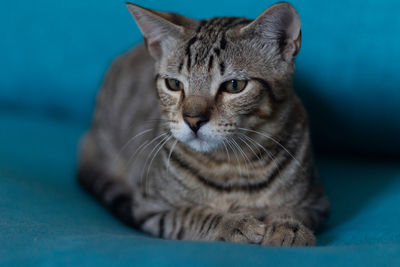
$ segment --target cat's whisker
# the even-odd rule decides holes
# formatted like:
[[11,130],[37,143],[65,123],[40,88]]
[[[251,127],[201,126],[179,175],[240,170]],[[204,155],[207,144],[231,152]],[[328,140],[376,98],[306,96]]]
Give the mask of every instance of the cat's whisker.
[[127,163],[130,164],[131,161],[134,160],[132,163],[132,165],[133,165],[136,159],[134,158],[138,155],[150,145],[160,138],[161,138],[169,133],[165,132],[161,134],[149,141],[150,140],[147,140],[137,148],[133,154],[130,157]]
[[[154,126],[150,129],[154,130],[156,129],[158,122],[161,125],[165,125],[169,122],[173,121],[174,120],[160,119],[149,119],[144,121],[140,123],[143,125],[154,124],[150,126]],[[133,129],[136,125],[135,123],[132,123],[130,126],[125,128],[124,131],[129,131]]]
[[[130,131],[134,129],[137,125],[137,122],[135,121],[131,123],[128,125],[129,126],[123,128],[124,131]],[[140,122],[144,124],[146,121],[145,119],[143,122]],[[150,118],[149,120],[151,120]]]
[[[150,161],[149,165],[147,169],[146,177],[147,179],[148,173],[149,175],[151,165],[156,156],[161,149],[165,144],[166,143],[172,138],[172,135],[170,135],[165,137],[153,148],[153,149],[148,156],[148,159],[153,153],[153,156]],[[158,150],[157,148],[158,146]]]
[[169,138],[169,135],[165,136],[155,144],[151,150],[148,154],[143,166],[142,171],[141,173],[143,174],[141,176],[142,178],[145,171],[148,161],[152,155],[153,153],[161,143],[168,138]]
[[[146,125],[150,125],[154,127],[151,129],[155,130],[157,127],[158,126],[165,126],[169,123],[176,121],[172,119],[166,119],[160,118],[162,119],[148,119],[141,122],[141,124]],[[130,130],[136,126],[137,125],[133,124],[125,129],[127,130],[125,131]]]
[[145,189],[145,193],[147,193],[147,185],[146,180],[143,179],[146,168],[147,165],[150,158],[153,154],[153,153],[162,142],[170,136],[167,136],[169,135],[165,136],[159,141],[154,146],[148,155],[144,163],[144,167],[143,165],[140,176],[141,183],[144,189]]
[[178,140],[175,140],[170,149],[167,161],[167,176],[169,176],[169,175],[170,159],[174,149],[175,149],[176,143],[177,145]]
[[301,164],[294,156],[290,151],[279,142],[277,140],[270,136],[266,133],[253,130],[239,127],[238,129],[241,130],[258,134],[272,141],[281,147],[289,156],[293,158],[298,165],[301,166]]
[[243,137],[238,136],[239,140],[243,142],[250,150],[257,158],[258,160],[262,160],[261,159],[251,146],[246,142],[247,141],[242,138]]
[[[248,141],[256,147],[258,146],[259,148],[258,147],[257,149],[259,154],[260,149],[259,151],[259,149],[260,147],[266,154],[270,155],[270,152],[258,142],[250,137],[242,133],[237,133],[244,137]],[[259,157],[257,153],[257,157],[259,160],[263,159]]]
[[155,129],[153,128],[149,128],[151,129],[147,129],[137,134],[133,137],[128,140],[123,146],[118,153],[119,154],[123,152],[128,146],[130,144],[137,138]]
[[[251,164],[251,163],[246,154],[237,142],[233,139],[232,140],[233,144],[238,148],[238,150],[242,157],[244,161],[247,175],[248,180],[250,180],[248,165],[248,163]],[[253,166],[254,168],[254,165]]]
[[235,157],[238,164],[239,170],[240,175],[242,175],[242,173],[240,161],[238,156],[232,144],[230,139],[227,138],[226,141],[228,145],[231,149],[234,154]]
[[154,130],[154,128],[149,128],[151,129],[147,129],[137,134],[128,140],[121,148],[117,153],[114,159],[111,163],[112,167],[113,166],[120,160],[120,156],[129,145],[139,137],[149,132]]
[[230,161],[230,157],[225,141],[226,141],[226,137],[223,141],[222,139],[222,143],[225,149],[227,155],[228,161],[229,163]]
[[[146,148],[149,143],[149,140],[146,140],[137,148],[136,149],[129,158],[127,162],[126,163],[127,166],[129,166],[132,160],[134,160],[135,156],[141,152],[141,150]],[[134,161],[132,162],[134,163]]]
[[238,133],[240,134],[246,138],[248,140],[254,144],[255,144],[260,147],[260,148],[264,150],[264,151],[268,156],[278,170],[279,175],[281,174],[279,166],[271,152],[269,151],[263,146],[258,142],[252,138],[242,133]]
[[[153,149],[153,150],[158,147],[158,149],[154,152],[150,162],[148,166],[144,184],[147,185],[146,181],[147,181],[151,166],[154,160],[162,148],[172,137],[172,135],[168,135],[170,136],[167,136],[158,143]],[[149,158],[150,154],[151,156],[151,152],[148,157]],[[146,162],[147,162],[148,159],[146,159]],[[144,167],[143,171],[145,169]],[[145,164],[146,167],[146,163]]]

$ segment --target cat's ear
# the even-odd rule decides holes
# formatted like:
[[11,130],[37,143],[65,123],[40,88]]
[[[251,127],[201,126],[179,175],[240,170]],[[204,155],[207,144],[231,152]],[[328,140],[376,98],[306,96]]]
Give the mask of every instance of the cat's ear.
[[126,5],[136,22],[145,39],[149,52],[155,59],[159,59],[161,57],[163,49],[167,49],[169,46],[173,46],[186,32],[195,28],[197,24],[197,21],[177,14],[152,10],[148,9],[129,3],[126,4]]
[[278,45],[283,58],[287,61],[291,61],[296,56],[300,49],[301,43],[301,25],[299,16],[295,8],[290,4],[286,2],[280,2],[271,6],[267,9],[250,24],[241,29],[241,34],[255,34],[266,40],[275,42],[276,45]]

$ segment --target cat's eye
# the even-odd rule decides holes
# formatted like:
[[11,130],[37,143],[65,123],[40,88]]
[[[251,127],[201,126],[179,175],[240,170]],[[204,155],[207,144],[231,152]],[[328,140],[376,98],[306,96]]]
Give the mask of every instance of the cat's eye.
[[183,90],[183,83],[176,79],[165,79],[165,82],[168,89],[174,91],[179,91]]
[[220,90],[230,93],[238,93],[242,91],[246,87],[247,83],[247,81],[245,80],[230,80],[228,81],[223,83],[220,88],[222,89]]

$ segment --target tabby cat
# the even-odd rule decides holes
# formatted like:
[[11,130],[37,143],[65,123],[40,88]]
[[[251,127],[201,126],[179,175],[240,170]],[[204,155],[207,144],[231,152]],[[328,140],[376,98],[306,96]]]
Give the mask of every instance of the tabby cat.
[[319,182],[319,177],[312,158],[306,112],[292,88],[292,78],[294,71],[294,59],[300,48],[301,39],[300,20],[297,12],[290,3],[281,2],[271,6],[254,20],[241,17],[219,17],[203,20],[196,20],[175,14],[146,9],[132,4],[126,4],[145,38],[145,42],[119,58],[112,64],[99,94],[91,128],[82,140],[78,175],[81,185],[93,194],[121,220],[152,235],[167,239],[222,241],[258,244],[272,246],[310,246],[316,243],[314,233],[328,215],[329,203]]

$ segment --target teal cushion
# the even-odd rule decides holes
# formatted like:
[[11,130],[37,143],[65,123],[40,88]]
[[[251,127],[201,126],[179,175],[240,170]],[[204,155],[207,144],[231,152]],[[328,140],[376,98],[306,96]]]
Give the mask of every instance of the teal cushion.
[[[88,0],[52,1],[48,0],[34,1],[3,1],[0,11],[1,58],[0,73],[0,266],[43,265],[68,266],[76,264],[91,266],[125,265],[190,266],[209,265],[213,266],[258,265],[355,266],[400,265],[400,231],[398,227],[400,192],[400,168],[398,163],[329,158],[317,158],[324,184],[332,203],[332,216],[318,237],[319,247],[284,249],[215,242],[180,242],[155,239],[124,226],[79,188],[75,179],[77,141],[87,126],[93,109],[94,97],[106,69],[113,58],[141,40],[141,36],[122,1]],[[297,59],[296,90],[304,100],[310,113],[313,135],[319,149],[329,151],[383,152],[400,155],[400,120],[399,116],[400,92],[400,79],[397,64],[400,60],[398,48],[400,23],[398,13],[400,2],[393,0],[370,0],[339,1],[296,0],[292,1],[300,13],[303,27],[303,42],[301,51]],[[272,3],[263,0],[231,1],[178,1],[143,0],[134,2],[153,8],[175,11],[198,18],[223,15],[256,16]]]
[[[398,13],[400,2],[393,0],[363,0],[343,1],[293,0],[292,2],[299,11],[302,21],[303,44],[297,62],[296,89],[306,103],[310,113],[314,139],[319,149],[326,150],[373,152],[400,153],[400,106],[400,77],[398,67],[400,56],[398,45],[400,38],[400,17]],[[87,122],[93,109],[93,100],[107,66],[113,58],[141,40],[141,36],[123,1],[85,0],[54,1],[46,0],[36,1],[20,0],[16,1],[3,1],[0,11],[0,31],[1,35],[0,50],[2,54],[0,69],[0,109],[14,109],[45,113]],[[175,11],[192,17],[203,18],[212,16],[233,15],[255,17],[272,3],[264,0],[230,1],[205,0],[200,2],[184,1],[141,0],[133,2],[152,8]]]
[[0,133],[0,266],[104,266],[257,266],[398,266],[400,262],[400,230],[398,226],[400,215],[400,167],[398,163],[371,162],[354,160],[319,158],[318,161],[324,184],[332,204],[332,214],[318,238],[318,246],[307,248],[275,248],[220,242],[200,242],[170,241],[154,238],[127,227],[113,217],[79,187],[75,177],[76,163],[76,147],[79,138],[86,126],[72,122],[25,115],[18,115],[2,112],[0,116],[0,125],[6,125]]

